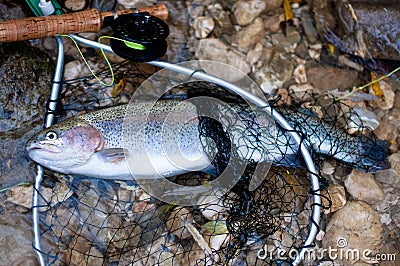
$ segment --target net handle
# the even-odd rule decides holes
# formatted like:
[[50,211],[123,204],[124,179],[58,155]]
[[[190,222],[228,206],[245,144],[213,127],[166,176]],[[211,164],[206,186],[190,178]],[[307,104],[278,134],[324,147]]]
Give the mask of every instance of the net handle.
[[[11,20],[0,22],[0,42],[11,42],[28,40],[57,35],[58,34],[67,34],[85,32],[97,32],[101,29],[105,17],[114,17],[114,12],[105,12],[101,13],[95,9],[88,10],[62,15],[55,15],[49,16],[33,17],[15,20]],[[160,4],[149,7],[141,8],[136,9],[138,12],[147,12],[154,16],[164,20],[168,19],[168,7],[164,4]],[[136,10],[120,10],[115,12],[119,15],[127,14],[135,12]]]

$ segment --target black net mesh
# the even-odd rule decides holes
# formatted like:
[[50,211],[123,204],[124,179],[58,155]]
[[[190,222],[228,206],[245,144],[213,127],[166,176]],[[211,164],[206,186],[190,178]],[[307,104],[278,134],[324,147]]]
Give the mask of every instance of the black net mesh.
[[[313,206],[312,196],[321,191],[312,191],[309,179],[309,173],[301,160],[299,150],[285,130],[279,127],[275,140],[278,148],[273,150],[277,159],[261,184],[251,192],[249,185],[257,163],[249,161],[244,174],[231,191],[213,202],[197,206],[177,206],[155,200],[133,181],[111,181],[61,175],[48,171],[40,192],[41,198],[40,213],[42,247],[40,251],[44,254],[49,265],[290,265],[291,256],[301,249],[309,231]],[[290,92],[291,106],[278,99],[271,103],[297,128],[306,143],[317,151],[315,155],[322,155],[330,159],[347,150],[338,148],[328,152],[322,151],[325,144],[320,142],[320,147],[313,147],[313,138],[322,134],[333,136],[332,130],[338,131],[337,137],[344,138],[343,142],[359,140],[377,142],[372,135],[366,136],[362,121],[355,111],[343,104],[333,101],[328,97],[319,98],[309,93],[299,96]],[[117,82],[125,79],[127,85],[121,89],[117,87],[102,87],[90,77],[64,82],[62,94],[62,105],[65,116],[128,102],[137,85],[154,71],[131,63],[122,63],[114,67]],[[241,99],[211,84],[196,83],[207,90],[191,90],[191,85],[186,86],[187,91],[180,90],[179,97],[188,98],[199,95],[216,96],[244,111],[248,108]],[[228,137],[223,130],[211,120],[202,119],[203,133],[220,141],[215,163],[217,167],[225,168]],[[175,183],[194,186],[214,177],[208,174],[195,172],[170,178]],[[344,163],[357,167],[362,164],[358,161],[348,162]],[[251,122],[251,114],[240,117]],[[109,77],[109,72],[102,72],[98,76]],[[365,160],[365,154],[357,159]],[[286,154],[294,155],[287,159]],[[324,202],[329,206],[329,200]]]

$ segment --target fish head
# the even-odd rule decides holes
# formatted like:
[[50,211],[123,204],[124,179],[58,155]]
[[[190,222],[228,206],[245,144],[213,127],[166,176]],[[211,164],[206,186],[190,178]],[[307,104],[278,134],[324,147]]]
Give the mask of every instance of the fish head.
[[41,165],[47,168],[63,173],[69,173],[69,169],[78,166],[82,165],[97,151],[101,150],[104,145],[104,141],[101,132],[84,120],[73,118],[52,126],[37,133],[27,142],[26,147],[30,158]]

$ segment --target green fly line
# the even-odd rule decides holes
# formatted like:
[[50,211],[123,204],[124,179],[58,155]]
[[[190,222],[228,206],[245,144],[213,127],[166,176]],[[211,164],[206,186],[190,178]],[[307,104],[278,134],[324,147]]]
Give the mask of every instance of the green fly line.
[[30,182],[21,182],[19,183],[18,183],[12,186],[0,189],[0,193],[7,191],[15,187],[24,186],[30,186],[33,184]]
[[[89,64],[83,54],[78,44],[74,38],[68,35],[58,35],[70,38],[76,47],[79,53],[90,72],[95,78],[98,82],[104,86],[109,87],[113,85],[115,80],[114,70],[113,72],[112,66],[108,59],[106,54],[101,46],[100,47],[101,52],[104,59],[110,71],[111,75],[111,81],[110,83],[106,83],[101,80],[94,72],[92,67]],[[97,41],[100,45],[103,39],[113,39],[124,42],[125,45],[135,50],[139,50],[142,51],[146,49],[146,47],[138,43],[133,42],[124,40],[116,37],[108,36],[100,36]]]
[[335,98],[335,101],[339,101],[341,100],[349,97],[354,93],[358,91],[360,91],[369,86],[378,82],[379,82],[384,79],[391,76],[395,73],[399,71],[400,69],[400,67],[398,67],[386,75],[382,76],[379,78],[371,81],[361,86],[355,88],[354,87],[352,91],[342,96]]

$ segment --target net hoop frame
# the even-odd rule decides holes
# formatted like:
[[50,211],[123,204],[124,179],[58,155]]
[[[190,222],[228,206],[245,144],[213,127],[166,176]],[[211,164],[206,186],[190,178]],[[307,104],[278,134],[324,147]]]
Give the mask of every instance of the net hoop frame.
[[[310,152],[300,136],[278,111],[273,110],[267,102],[253,94],[227,81],[201,71],[162,61],[155,60],[146,63],[161,68],[167,68],[178,73],[184,74],[198,79],[216,84],[234,93],[239,95],[257,106],[271,116],[284,129],[288,132],[298,145],[308,171],[311,184],[313,202],[308,235],[299,251],[291,263],[296,266],[301,262],[307,250],[313,246],[313,242],[318,232],[322,205],[321,197],[319,193],[320,189],[319,180],[316,168]],[[62,37],[56,35],[57,47],[57,57],[55,70],[49,102],[48,109],[46,115],[44,127],[50,127],[54,122],[54,115],[56,104],[59,99],[64,63],[64,46]],[[33,247],[39,260],[40,265],[46,265],[45,259],[45,255],[41,248],[40,221],[39,217],[40,197],[40,189],[43,178],[43,168],[38,164],[34,183],[33,196],[32,211],[34,239]],[[114,53],[110,46],[93,41],[87,39],[73,34],[68,35],[79,43],[95,49],[103,49],[105,52]]]

